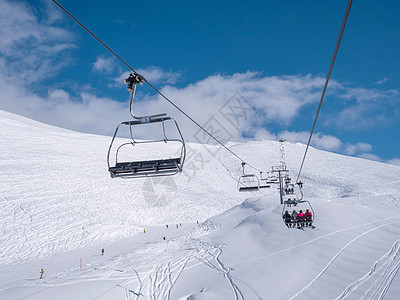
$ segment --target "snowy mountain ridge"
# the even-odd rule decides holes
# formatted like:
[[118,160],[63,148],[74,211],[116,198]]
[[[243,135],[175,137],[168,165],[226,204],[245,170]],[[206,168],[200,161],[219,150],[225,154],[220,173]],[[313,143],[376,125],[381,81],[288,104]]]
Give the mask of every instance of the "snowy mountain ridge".
[[[0,299],[43,299],[44,295],[61,299],[290,299],[316,299],[342,297],[370,299],[395,299],[400,291],[400,281],[396,275],[400,265],[399,235],[400,231],[400,167],[332,153],[310,148],[301,178],[304,183],[304,194],[315,207],[317,229],[303,231],[286,228],[282,221],[282,211],[276,187],[249,194],[238,193],[235,180],[241,175],[241,163],[229,153],[215,146],[188,143],[188,156],[183,173],[172,177],[124,180],[110,178],[107,170],[106,155],[111,138],[75,132],[47,125],[0,110],[1,156],[0,173],[2,227],[0,261],[3,271],[0,287]],[[266,171],[279,163],[279,143],[271,141],[251,141],[244,143],[228,143],[230,149],[258,168]],[[306,145],[285,143],[286,159],[294,179]],[[300,261],[307,263],[301,270],[291,271],[289,284],[286,266]],[[37,280],[37,273],[45,265],[45,280]],[[101,258],[99,249],[105,247],[106,255]],[[79,266],[79,258],[84,260],[83,267]]]

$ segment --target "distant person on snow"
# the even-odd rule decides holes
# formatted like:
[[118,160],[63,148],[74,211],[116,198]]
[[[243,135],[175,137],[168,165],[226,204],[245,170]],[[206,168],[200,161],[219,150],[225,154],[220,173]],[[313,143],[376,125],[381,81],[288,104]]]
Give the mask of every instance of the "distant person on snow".
[[287,227],[291,227],[291,216],[288,212],[287,210],[283,216],[284,221],[285,219],[285,223]]
[[45,270],[41,269],[40,274],[40,279],[44,278],[43,277],[44,271]]
[[101,255],[104,255],[104,247],[101,251]]
[[308,210],[310,209],[306,209],[305,217],[306,221],[306,226],[310,226],[311,228],[312,222],[312,213]]

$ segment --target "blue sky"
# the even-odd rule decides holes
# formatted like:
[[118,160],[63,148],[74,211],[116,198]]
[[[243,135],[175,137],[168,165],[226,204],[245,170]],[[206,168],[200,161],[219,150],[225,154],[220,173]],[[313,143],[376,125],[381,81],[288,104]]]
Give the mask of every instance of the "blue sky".
[[[245,4],[241,1],[85,1],[60,0],[60,3],[133,67],[201,124],[209,124],[210,120],[217,120],[233,140],[285,138],[294,142],[306,142],[313,121],[348,1],[254,1]],[[128,96],[122,80],[128,70],[108,53],[102,46],[65,15],[49,0],[12,1],[2,0],[0,4],[0,89],[0,108],[48,123],[80,131],[110,135],[119,122],[129,119]],[[399,129],[400,125],[400,61],[398,57],[400,50],[400,4],[396,1],[355,1],[352,7],[318,122],[312,144],[316,148],[400,165]],[[135,109],[141,114],[165,111],[178,120],[187,140],[195,141],[197,128],[147,87],[139,87]],[[238,128],[221,115],[221,108],[233,98],[243,99],[256,113],[242,120]],[[138,135],[145,138],[151,133],[143,131]]]

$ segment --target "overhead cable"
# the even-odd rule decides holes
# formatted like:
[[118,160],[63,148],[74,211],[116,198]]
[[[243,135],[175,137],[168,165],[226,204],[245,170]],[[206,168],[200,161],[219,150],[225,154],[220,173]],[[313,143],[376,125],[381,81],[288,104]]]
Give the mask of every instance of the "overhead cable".
[[348,3],[344,18],[336,45],[333,57],[330,66],[328,74],[325,83],[321,97],[316,115],[314,121],[312,128],[305,151],[299,171],[297,177],[296,182],[298,182],[304,163],[310,144],[312,137],[316,124],[319,114],[321,107],[325,94],[331,74],[333,67],[337,54],[342,37],[348,17],[352,3],[352,0],[349,0]]

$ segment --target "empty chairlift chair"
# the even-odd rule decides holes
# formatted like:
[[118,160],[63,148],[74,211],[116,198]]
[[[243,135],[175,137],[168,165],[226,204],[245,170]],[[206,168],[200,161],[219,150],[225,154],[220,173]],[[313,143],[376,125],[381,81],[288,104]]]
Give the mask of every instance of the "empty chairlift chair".
[[256,191],[260,189],[260,181],[258,177],[256,175],[252,174],[246,174],[244,169],[246,164],[247,163],[242,162],[242,167],[243,175],[239,178],[238,183],[238,188],[240,192]]
[[259,177],[260,183],[260,189],[265,188],[270,188],[271,185],[270,185],[269,181],[268,176],[265,178],[263,178],[263,172],[260,171],[260,179]]
[[[160,176],[174,175],[182,171],[183,166],[186,154],[186,149],[184,139],[177,123],[174,119],[166,115],[165,113],[140,117],[134,116],[132,108],[137,83],[143,83],[143,77],[135,73],[130,75],[125,81],[128,85],[128,90],[131,94],[130,112],[134,120],[121,122],[116,129],[109,148],[107,157],[108,169],[112,178],[130,178]],[[162,134],[162,138],[147,140],[135,140],[134,135],[135,129],[142,125],[149,126],[150,124],[154,125],[161,124]],[[156,159],[140,159],[141,155],[146,154],[146,158],[152,153],[157,152],[157,145],[165,145],[159,148],[168,148],[165,152],[172,151],[170,154],[161,153],[166,156],[161,158],[159,154]],[[173,128],[177,137],[173,138],[168,138],[166,132],[166,124]],[[129,139],[121,139],[117,137],[121,131],[127,133]],[[137,148],[144,147],[140,149]]]

